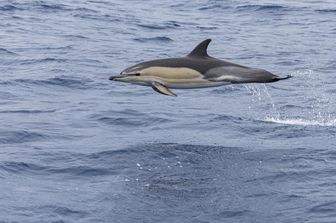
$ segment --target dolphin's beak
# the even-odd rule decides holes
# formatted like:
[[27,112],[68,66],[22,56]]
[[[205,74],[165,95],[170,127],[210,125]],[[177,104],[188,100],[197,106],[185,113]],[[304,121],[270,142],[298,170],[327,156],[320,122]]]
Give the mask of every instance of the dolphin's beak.
[[116,76],[111,76],[110,75],[109,80],[115,80],[117,78],[121,78],[122,76],[123,75],[118,75]]
[[128,76],[140,76],[140,73],[130,73],[126,74],[123,74],[114,76],[110,76],[109,79],[110,80],[115,80],[119,78],[124,78]]

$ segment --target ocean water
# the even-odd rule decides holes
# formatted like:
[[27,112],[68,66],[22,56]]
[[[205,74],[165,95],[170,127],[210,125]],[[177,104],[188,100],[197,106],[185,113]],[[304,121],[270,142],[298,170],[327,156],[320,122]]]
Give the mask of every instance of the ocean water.
[[[111,222],[115,223],[134,222],[200,223],[239,222],[336,222],[336,27],[336,2],[332,0],[279,1],[255,0],[138,1],[104,0],[1,0],[0,8],[0,223],[29,222]],[[280,75],[294,75],[292,79],[269,84],[236,85],[192,90],[174,90],[178,97],[167,97],[154,92],[151,88],[109,81],[108,77],[135,63],[147,60],[185,55],[198,43],[207,38],[213,38],[208,51],[210,55],[248,66],[262,68]]]

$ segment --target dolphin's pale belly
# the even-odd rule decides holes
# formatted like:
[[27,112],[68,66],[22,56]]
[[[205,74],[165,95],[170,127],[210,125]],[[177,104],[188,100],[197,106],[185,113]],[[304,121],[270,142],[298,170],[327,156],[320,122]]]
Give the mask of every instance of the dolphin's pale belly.
[[222,81],[218,82],[211,81],[204,79],[202,74],[196,70],[184,67],[174,67],[176,68],[168,67],[151,67],[141,71],[142,78],[147,79],[148,82],[155,81],[160,83],[164,85],[169,88],[180,89],[190,89],[197,88],[214,87],[229,84],[229,82]]
[[214,87],[218,86],[227,85],[231,83],[229,82],[223,82],[225,81],[219,82],[215,82],[206,80],[200,77],[196,77],[198,78],[186,79],[175,79],[159,78],[155,78],[158,82],[163,84],[164,85],[169,88],[178,89],[190,89],[199,88]]

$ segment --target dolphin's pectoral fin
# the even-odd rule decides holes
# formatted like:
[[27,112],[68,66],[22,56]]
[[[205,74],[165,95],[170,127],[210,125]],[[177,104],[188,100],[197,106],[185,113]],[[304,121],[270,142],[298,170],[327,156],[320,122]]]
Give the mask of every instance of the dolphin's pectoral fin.
[[162,84],[158,82],[152,82],[152,87],[156,92],[169,96],[177,96],[177,95],[170,91],[167,87]]

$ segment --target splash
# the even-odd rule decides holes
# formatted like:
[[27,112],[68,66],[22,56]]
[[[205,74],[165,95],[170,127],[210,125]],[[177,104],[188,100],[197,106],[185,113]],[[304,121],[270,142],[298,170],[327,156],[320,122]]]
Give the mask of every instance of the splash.
[[279,124],[288,125],[308,126],[313,126],[332,127],[336,127],[336,119],[330,120],[321,121],[315,120],[307,120],[299,118],[295,119],[287,118],[277,118],[269,117],[265,119],[266,122],[270,122]]
[[[290,89],[272,88],[270,92],[266,85],[250,85],[245,87],[252,96],[251,104],[250,104],[248,109],[258,111],[261,106],[265,108],[262,112],[259,111],[256,115],[258,120],[287,125],[313,126],[336,127],[336,106],[331,97],[333,96],[328,93],[329,86],[324,82],[325,78],[321,74],[317,73],[310,69],[303,70],[300,70],[290,74],[296,77],[300,82],[295,87],[295,89]],[[285,99],[286,101],[282,100],[277,97],[273,98],[271,94],[283,95],[285,89],[287,97]]]
[[244,85],[246,89],[252,96],[252,104],[249,105],[249,110],[252,110],[252,106],[254,106],[257,104],[263,103],[263,105],[267,107],[265,116],[271,116],[275,118],[280,118],[280,114],[276,104],[271,95],[266,85],[266,84],[259,85],[253,84],[251,85]]

